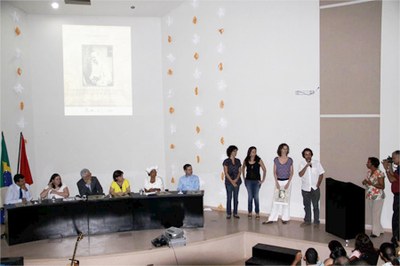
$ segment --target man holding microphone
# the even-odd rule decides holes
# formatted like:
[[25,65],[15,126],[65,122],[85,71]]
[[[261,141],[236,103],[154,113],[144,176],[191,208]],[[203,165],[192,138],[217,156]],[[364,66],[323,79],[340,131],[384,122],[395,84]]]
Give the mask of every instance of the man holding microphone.
[[301,227],[311,225],[311,204],[313,205],[314,221],[315,226],[320,224],[319,215],[320,186],[323,178],[324,170],[322,166],[319,161],[312,159],[313,154],[312,149],[306,148],[302,151],[302,155],[304,159],[300,164],[299,169],[300,169],[299,173],[298,173],[302,180],[302,189],[303,203],[305,212],[305,216],[304,221],[301,225]]

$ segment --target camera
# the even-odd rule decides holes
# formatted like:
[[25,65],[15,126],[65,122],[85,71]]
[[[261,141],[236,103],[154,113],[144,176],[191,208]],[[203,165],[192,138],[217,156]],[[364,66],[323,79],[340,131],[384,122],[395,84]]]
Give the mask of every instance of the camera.
[[385,161],[389,163],[393,163],[393,158],[390,156],[389,156],[384,160],[382,161],[386,162]]

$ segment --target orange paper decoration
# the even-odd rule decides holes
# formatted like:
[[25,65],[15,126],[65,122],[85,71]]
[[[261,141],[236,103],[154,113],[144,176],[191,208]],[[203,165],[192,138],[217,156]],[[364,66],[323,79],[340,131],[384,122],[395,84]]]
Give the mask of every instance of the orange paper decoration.
[[224,172],[221,172],[221,180],[224,180],[225,175]]
[[176,111],[175,110],[174,107],[170,107],[169,109],[169,113],[172,114]]
[[199,134],[201,130],[199,126],[196,126],[196,130],[197,134]]
[[219,106],[222,110],[224,107],[224,102],[222,99],[219,104]]
[[21,111],[22,110],[24,109],[24,103],[22,100],[19,105]]
[[175,182],[175,180],[173,176],[171,179],[171,183],[174,184]]
[[174,144],[170,144],[170,149],[175,149],[175,145]]
[[220,138],[220,142],[223,146],[225,142],[224,137],[222,137]]
[[193,24],[197,24],[197,18],[195,15],[192,20]]
[[167,75],[168,74],[169,75],[173,75],[173,70],[172,69],[168,69]]
[[194,90],[195,95],[198,96],[199,92],[199,90],[197,86],[196,86]]
[[18,37],[21,33],[21,31],[19,27],[17,25],[15,28],[15,32]]
[[168,37],[168,43],[172,43],[172,38],[169,34]]
[[198,60],[199,56],[200,55],[196,52],[194,55],[194,59],[197,60]]
[[22,74],[22,70],[19,66],[17,69],[17,73],[20,77]]
[[219,63],[218,67],[221,72],[223,69],[223,63],[221,63],[223,62]]
[[200,156],[198,155],[197,154],[196,159],[197,163],[200,163]]
[[223,34],[224,32],[224,28],[221,28],[217,30],[220,32],[218,33]]

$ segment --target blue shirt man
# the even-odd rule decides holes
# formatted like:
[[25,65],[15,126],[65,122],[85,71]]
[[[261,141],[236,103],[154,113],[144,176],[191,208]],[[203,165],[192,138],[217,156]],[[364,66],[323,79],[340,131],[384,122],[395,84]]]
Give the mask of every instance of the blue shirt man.
[[178,191],[196,191],[200,189],[199,178],[198,176],[194,175],[193,174],[192,166],[189,164],[185,164],[183,167],[185,174],[184,176],[180,177],[178,187]]

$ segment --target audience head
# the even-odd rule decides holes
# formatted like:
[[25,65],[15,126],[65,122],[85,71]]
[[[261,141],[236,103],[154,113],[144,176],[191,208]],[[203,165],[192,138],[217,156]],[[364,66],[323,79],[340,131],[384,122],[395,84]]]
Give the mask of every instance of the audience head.
[[183,169],[185,173],[185,175],[189,176],[192,175],[193,171],[192,166],[189,164],[185,164],[183,167]]
[[394,164],[399,165],[400,157],[400,150],[397,150],[393,152],[392,155],[393,160]]
[[25,177],[21,174],[15,174],[13,180],[14,178],[14,183],[19,186],[21,186],[25,184]]
[[371,252],[375,252],[375,249],[371,240],[365,233],[361,233],[357,235],[355,241],[355,249],[360,251],[362,253]]
[[283,143],[279,145],[277,151],[277,153],[279,157],[283,155],[288,155],[289,153],[289,146],[285,143]]
[[371,169],[373,167],[374,169],[378,169],[380,164],[380,162],[378,158],[374,157],[369,157],[368,160],[367,165],[368,169]]
[[91,178],[91,172],[87,169],[85,168],[81,170],[80,173],[81,176],[83,180],[87,181],[88,180]]
[[232,157],[231,156],[234,152],[234,155],[235,157],[238,150],[238,148],[234,145],[230,145],[227,149],[226,153],[228,157]]
[[57,173],[55,173],[50,177],[49,184],[51,183],[52,188],[54,189],[58,187],[61,187],[62,185],[62,183],[60,175]]
[[398,265],[400,264],[397,258],[396,257],[396,251],[395,247],[392,243],[384,242],[386,243],[382,243],[380,247],[380,257],[386,262],[391,262],[393,266],[394,265]]
[[123,173],[124,175],[123,171],[119,170],[115,170],[113,174],[113,179],[116,183],[119,177],[123,180]]
[[350,265],[350,261],[348,257],[346,256],[343,256],[336,258],[334,261],[333,265]]
[[318,260],[318,255],[317,251],[313,248],[308,248],[305,254],[304,258],[306,262],[307,265],[316,264],[317,264]]

